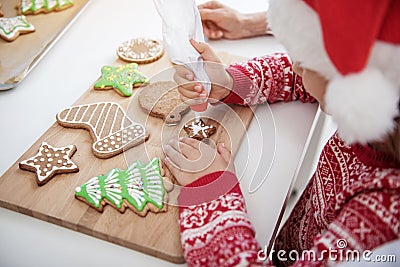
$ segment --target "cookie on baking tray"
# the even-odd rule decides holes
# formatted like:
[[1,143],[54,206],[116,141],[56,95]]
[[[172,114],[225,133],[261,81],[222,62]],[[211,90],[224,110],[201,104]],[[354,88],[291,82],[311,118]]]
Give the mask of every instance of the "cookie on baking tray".
[[208,124],[204,123],[204,121],[200,118],[195,118],[184,125],[184,129],[187,133],[188,137],[196,139],[201,141],[202,140],[211,136],[216,132],[216,127],[210,123]]
[[35,27],[30,23],[27,21],[25,16],[15,16],[17,17],[5,18],[0,18],[0,37],[5,40],[11,42],[15,40],[20,34],[24,34],[28,33],[33,32],[35,31]]
[[40,147],[38,153],[34,156],[25,160],[21,161],[19,164],[19,169],[35,172],[37,177],[37,182],[40,186],[45,184],[54,176],[58,174],[62,174],[69,173],[78,172],[79,170],[78,166],[73,162],[72,162],[71,158],[76,151],[76,145],[71,145],[64,147],[59,148],[51,146],[45,142],[43,142]]
[[142,74],[138,70],[138,64],[134,63],[118,66],[104,66],[101,71],[102,75],[100,79],[94,84],[94,89],[100,90],[104,90],[115,89],[116,92],[123,96],[127,96],[127,97],[132,95],[133,87],[138,87],[148,82],[148,78]]
[[95,156],[99,158],[110,158],[132,147],[142,143],[148,139],[149,135],[144,126],[130,119],[119,104],[112,102],[100,102],[96,103],[75,106],[61,110],[56,116],[56,120],[61,126],[70,128],[85,129],[89,131],[93,139],[92,150]]
[[120,211],[123,214],[127,207],[141,216],[145,216],[148,211],[156,212],[165,212],[167,209],[168,192],[172,190],[173,185],[163,177],[163,172],[158,158],[154,158],[147,163],[143,164],[139,161],[136,161],[126,169],[122,170],[115,168],[104,175],[100,175],[92,178],[82,185],[75,189],[75,197],[80,200],[86,203],[100,212],[104,210],[104,206],[108,204]]
[[160,41],[155,40],[146,38],[137,38],[130,40],[126,41],[117,47],[117,53],[118,57],[125,61],[129,62],[144,63],[150,63],[155,61],[162,57],[164,51],[163,46]]
[[26,15],[33,15],[41,13],[47,13],[55,11],[60,11],[68,8],[73,6],[73,1],[71,0],[21,0],[19,5],[17,7],[19,14]]
[[146,112],[155,117],[162,118],[168,124],[176,124],[182,119],[182,115],[190,110],[190,107],[180,99],[180,96],[177,88],[177,84],[171,81],[161,81],[152,83],[141,88],[138,99],[140,105]]

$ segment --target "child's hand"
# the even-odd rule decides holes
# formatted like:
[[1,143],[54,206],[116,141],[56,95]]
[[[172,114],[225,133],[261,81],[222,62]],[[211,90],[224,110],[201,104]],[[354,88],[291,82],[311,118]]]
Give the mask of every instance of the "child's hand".
[[234,166],[231,157],[230,151],[222,144],[218,144],[216,149],[200,141],[190,138],[183,138],[179,140],[172,139],[165,148],[165,152],[167,156],[164,161],[165,164],[177,180],[180,185],[184,186],[192,182],[205,175],[218,171],[229,171],[234,172]]
[[216,102],[228,96],[233,85],[233,80],[229,73],[225,70],[225,66],[223,65],[218,57],[207,43],[199,43],[192,39],[190,41],[192,45],[201,55],[205,63],[205,69],[209,77],[212,84],[210,94],[207,93],[200,82],[194,82],[194,73],[190,70],[180,65],[175,66],[176,72],[174,76],[175,81],[179,85],[178,89],[181,95],[181,100],[190,105],[203,104],[208,98],[208,102]]

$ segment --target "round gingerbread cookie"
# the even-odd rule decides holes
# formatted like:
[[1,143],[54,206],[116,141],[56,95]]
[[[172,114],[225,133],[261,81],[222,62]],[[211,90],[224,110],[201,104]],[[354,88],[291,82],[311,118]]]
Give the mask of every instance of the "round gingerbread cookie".
[[161,118],[169,125],[175,125],[182,119],[182,115],[189,111],[190,107],[180,99],[180,95],[175,82],[169,81],[160,81],[149,84],[143,87],[139,94],[138,100],[140,105],[146,112],[155,117]]
[[125,61],[129,62],[144,63],[148,63],[153,62],[157,60],[162,56],[164,52],[163,45],[159,41],[151,39],[143,38],[136,38],[131,40],[126,41],[119,45],[116,51],[119,58]]

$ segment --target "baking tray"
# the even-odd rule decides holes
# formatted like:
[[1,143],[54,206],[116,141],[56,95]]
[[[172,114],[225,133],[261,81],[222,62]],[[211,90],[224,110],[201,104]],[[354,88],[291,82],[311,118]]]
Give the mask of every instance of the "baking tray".
[[[7,90],[16,87],[30,72],[60,38],[63,34],[87,6],[90,0],[74,0],[74,5],[66,10],[52,12],[45,14],[27,15],[27,20],[35,26],[36,31],[32,33],[21,35],[11,43],[0,38],[0,90]],[[16,0],[8,0],[6,1],[0,1],[3,5],[2,9],[4,13],[4,17],[13,17],[18,15],[16,7],[20,1]]]

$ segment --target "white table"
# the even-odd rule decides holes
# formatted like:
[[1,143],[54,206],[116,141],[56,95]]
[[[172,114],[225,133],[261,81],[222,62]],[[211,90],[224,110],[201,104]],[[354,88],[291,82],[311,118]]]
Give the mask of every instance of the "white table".
[[[16,88],[9,91],[0,92],[0,114],[1,134],[3,151],[0,155],[0,174],[4,173],[40,136],[55,120],[55,114],[61,109],[72,104],[99,77],[100,67],[116,60],[115,49],[118,44],[133,37],[149,37],[161,39],[161,22],[150,0],[97,0],[92,2],[65,34],[21,84]],[[263,105],[258,107],[245,139],[235,159],[237,173],[244,177],[240,182],[246,198],[249,214],[257,231],[257,238],[262,246],[268,245],[290,186],[296,173],[300,170],[298,165],[304,159],[303,154],[317,109],[317,104],[279,103],[271,106]],[[148,256],[129,249],[17,213],[0,208],[0,266],[106,266],[110,264],[114,266],[175,266],[177,265]],[[215,49],[247,57],[251,57],[283,50],[282,46],[272,37],[259,37],[250,39],[231,41],[226,40],[209,42]],[[253,6],[249,7],[242,1],[233,0],[224,2],[245,12],[258,11],[266,8],[267,2],[260,0],[252,1]],[[256,192],[250,193],[248,189],[251,177],[255,176],[252,189],[259,183],[268,171],[267,179]],[[262,151],[261,162],[257,162]]]

